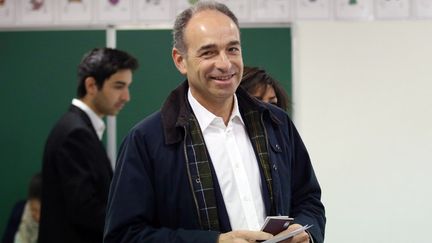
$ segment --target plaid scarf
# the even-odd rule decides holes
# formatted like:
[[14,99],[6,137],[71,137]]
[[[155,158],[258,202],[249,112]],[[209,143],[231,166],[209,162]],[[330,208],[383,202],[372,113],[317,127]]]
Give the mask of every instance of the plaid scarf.
[[267,135],[265,130],[261,121],[261,114],[257,111],[248,111],[244,114],[244,118],[248,134],[252,142],[255,151],[258,156],[258,161],[260,165],[264,175],[268,189],[270,200],[271,205],[273,205],[273,195],[272,182],[271,169],[268,151],[267,140]]
[[192,116],[189,120],[190,130],[189,134],[191,139],[190,144],[187,144],[188,149],[192,151],[192,158],[187,159],[188,167],[194,192],[198,205],[200,222],[202,229],[219,231],[219,223],[213,182],[208,154],[202,133],[197,120],[195,116]]
[[[195,116],[192,116],[189,120],[189,133],[191,140],[187,143],[188,155],[187,162],[193,189],[199,210],[199,218],[202,229],[209,230],[219,231],[219,224],[213,180],[212,176],[209,156],[199,124]],[[261,121],[260,113],[256,111],[249,111],[244,114],[244,119],[247,130],[258,159],[259,164],[264,174],[269,193],[271,205],[273,205],[272,181],[269,160],[265,130]]]

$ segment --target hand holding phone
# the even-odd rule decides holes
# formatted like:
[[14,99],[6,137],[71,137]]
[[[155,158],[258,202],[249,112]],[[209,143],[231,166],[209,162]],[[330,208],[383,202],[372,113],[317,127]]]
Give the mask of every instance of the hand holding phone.
[[263,226],[260,230],[271,234],[276,235],[283,231],[287,229],[290,224],[294,219],[287,216],[268,216],[265,221]]

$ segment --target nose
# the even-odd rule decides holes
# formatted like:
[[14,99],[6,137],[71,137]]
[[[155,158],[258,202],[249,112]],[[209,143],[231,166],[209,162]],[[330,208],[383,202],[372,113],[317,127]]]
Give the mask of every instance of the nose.
[[121,99],[126,102],[128,102],[130,99],[130,95],[129,90],[127,87],[122,94]]
[[231,67],[232,65],[231,61],[228,56],[227,56],[225,52],[221,52],[218,57],[215,64],[217,68],[224,71],[228,71]]

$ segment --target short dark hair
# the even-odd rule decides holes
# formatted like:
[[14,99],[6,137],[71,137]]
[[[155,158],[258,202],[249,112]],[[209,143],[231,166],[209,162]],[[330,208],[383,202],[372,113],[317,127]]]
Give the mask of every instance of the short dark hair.
[[136,58],[125,52],[117,49],[107,48],[96,48],[85,54],[80,63],[78,67],[78,80],[77,97],[80,98],[84,97],[86,94],[85,79],[89,77],[93,77],[96,81],[98,89],[102,88],[105,81],[107,79],[112,75],[120,70],[126,69],[130,69],[133,71],[137,69],[139,64]]
[[270,76],[265,70],[258,67],[249,67],[245,66],[242,79],[240,86],[244,89],[249,93],[255,92],[258,88],[263,87],[265,88],[264,91],[266,90],[266,86],[269,85],[274,89],[277,100],[277,106],[281,108],[286,111],[290,111],[291,102],[284,88],[280,84],[277,80]]
[[177,48],[181,53],[186,54],[187,47],[184,38],[184,32],[187,25],[191,18],[197,13],[206,10],[213,10],[218,11],[229,17],[236,25],[238,29],[240,29],[237,17],[234,14],[226,5],[213,1],[200,1],[193,5],[179,14],[176,18],[173,29],[172,33],[173,39],[173,47]]
[[33,175],[33,176],[30,181],[28,189],[28,199],[41,199],[42,183],[42,176],[40,172]]

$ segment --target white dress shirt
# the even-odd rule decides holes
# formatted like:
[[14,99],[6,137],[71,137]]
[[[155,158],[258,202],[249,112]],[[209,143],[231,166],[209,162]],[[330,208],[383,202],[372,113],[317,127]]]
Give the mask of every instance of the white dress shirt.
[[105,129],[105,124],[101,117],[100,117],[88,106],[85,103],[78,99],[73,99],[72,102],[73,105],[79,108],[85,112],[89,117],[92,124],[98,136],[99,140],[101,140]]
[[263,224],[266,214],[262,196],[261,179],[257,159],[240,113],[238,107],[237,98],[234,94],[234,106],[227,126],[225,126],[223,119],[214,115],[204,107],[194,98],[189,89],[188,94],[189,102],[200,126],[213,166],[215,170],[229,218],[232,230],[259,230]]

